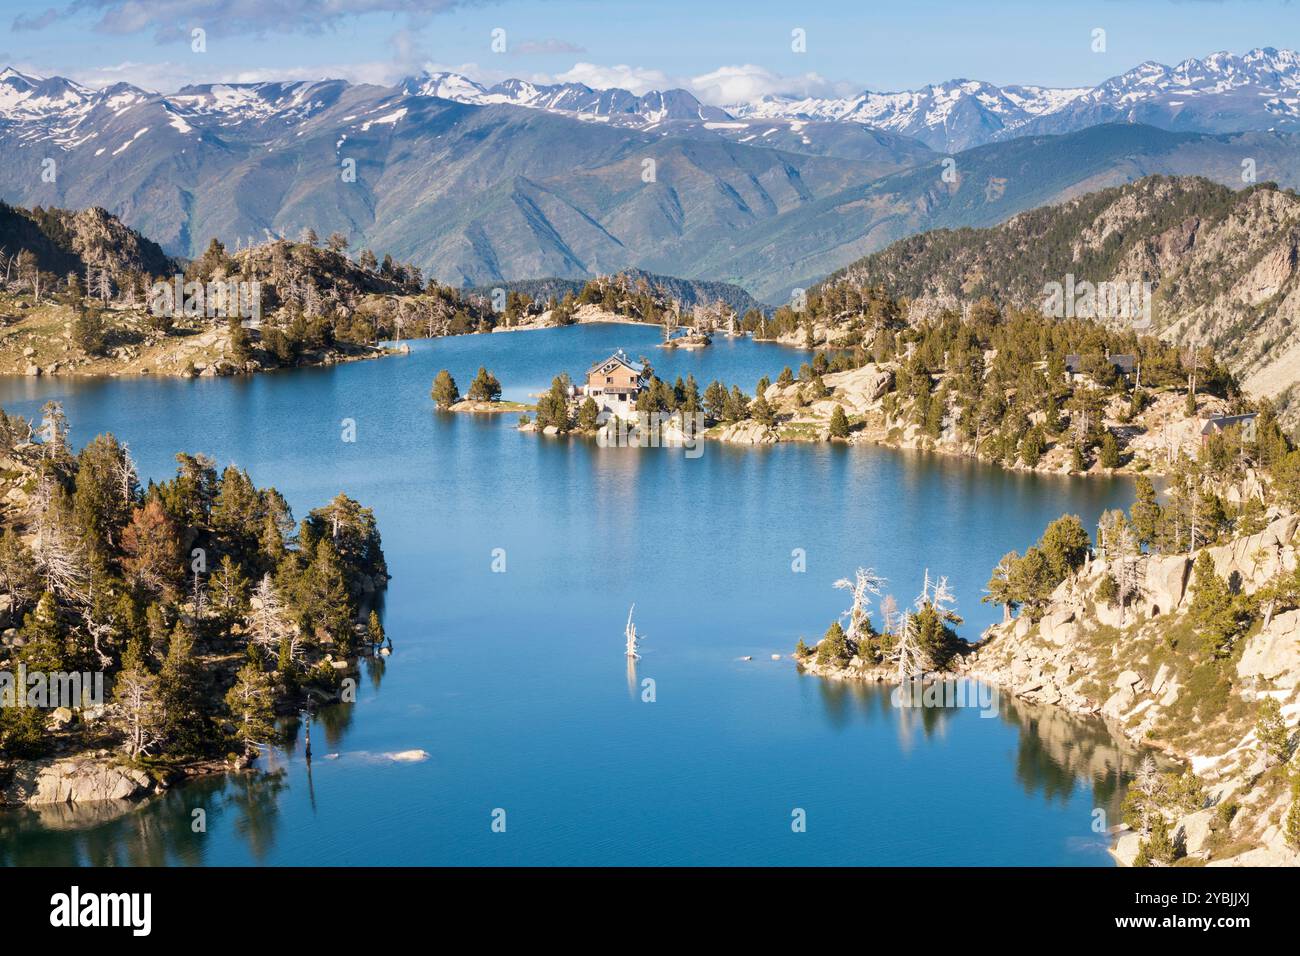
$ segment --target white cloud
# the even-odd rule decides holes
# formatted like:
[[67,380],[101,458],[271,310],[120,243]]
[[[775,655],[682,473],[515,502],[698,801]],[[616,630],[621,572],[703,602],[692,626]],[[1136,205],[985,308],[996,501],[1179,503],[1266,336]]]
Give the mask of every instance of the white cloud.
[[[257,67],[208,66],[205,57],[190,57],[181,62],[152,63],[125,61],[114,65],[74,70],[66,75],[84,85],[98,88],[126,81],[147,90],[168,93],[187,85],[214,83],[248,83],[272,81],[343,79],[353,83],[392,85],[424,68],[438,69],[423,63],[424,54],[419,47],[416,36],[409,31],[399,30],[388,39],[394,54],[378,61],[312,65]],[[441,68],[460,72],[477,69],[475,63]]]
[[329,0],[323,3],[318,0],[194,0],[68,0],[60,7],[51,7],[38,15],[19,14],[12,23],[13,30],[42,30],[61,20],[84,13],[97,17],[92,28],[103,33],[125,35],[151,31],[157,43],[171,42],[188,36],[191,25],[201,24],[213,35],[266,35],[276,33],[318,33],[353,19],[369,15],[406,15],[409,21],[417,22],[462,5],[463,0]]
[[766,95],[785,94],[803,97],[843,96],[858,92],[851,84],[829,81],[814,72],[796,76],[783,76],[756,64],[722,66],[711,72],[691,78],[687,86],[703,101],[717,105],[733,104],[752,101]]
[[[174,92],[183,86],[212,83],[250,83],[276,81],[343,79],[353,83],[370,83],[390,86],[403,76],[394,63],[387,61],[357,64],[306,66],[279,66],[271,68],[223,68],[195,70],[189,61],[179,62],[144,63],[127,61],[118,64],[66,72],[68,77],[88,87],[100,88],[124,81],[146,90],[167,93]],[[42,70],[40,75],[49,75],[50,71]]]
[[625,65],[605,66],[582,62],[567,71],[554,75],[550,82],[560,82],[581,83],[596,89],[621,88],[640,95],[652,90],[668,89],[681,85],[680,81],[675,81],[662,71]]
[[752,64],[722,66],[710,72],[692,77],[671,76],[659,70],[626,65],[607,66],[581,62],[563,73],[537,75],[532,78],[535,83],[578,82],[596,89],[623,88],[639,95],[649,91],[679,88],[691,91],[705,103],[724,105],[750,101],[765,95],[786,94],[802,97],[817,96],[845,96],[861,91],[850,83],[830,81],[815,73],[786,76]]

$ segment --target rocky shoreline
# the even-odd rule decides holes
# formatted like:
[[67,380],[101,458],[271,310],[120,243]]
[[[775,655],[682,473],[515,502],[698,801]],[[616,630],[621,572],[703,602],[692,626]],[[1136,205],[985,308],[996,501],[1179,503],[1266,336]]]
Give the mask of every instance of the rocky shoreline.
[[276,357],[262,342],[259,328],[247,328],[247,350],[242,360],[232,343],[232,331],[224,320],[178,320],[167,330],[156,327],[141,309],[115,305],[106,310],[114,330],[95,351],[87,351],[75,338],[75,314],[69,306],[49,301],[38,305],[11,297],[0,302],[0,313],[7,307],[17,314],[0,318],[0,375],[35,377],[108,377],[146,375],[185,377],[215,377],[262,372],[283,368],[327,366],[410,352],[406,346],[384,347],[342,341],[296,353],[290,361]]
[[[1178,449],[1199,441],[1200,420],[1183,418],[1179,410],[1184,400],[1174,395],[1159,395],[1141,419],[1122,427],[1118,422],[1120,401],[1115,401],[1113,429],[1122,433],[1125,456],[1117,468],[1105,468],[1097,462],[1083,471],[1075,470],[1069,450],[1060,443],[1047,450],[1035,465],[993,459],[956,433],[956,423],[947,419],[938,438],[925,434],[920,425],[889,407],[898,368],[893,363],[871,364],[852,370],[822,376],[826,395],[809,399],[804,382],[770,385],[762,395],[777,416],[771,427],[751,420],[711,428],[703,437],[739,444],[771,444],[786,441],[831,441],[831,420],[837,406],[843,409],[849,424],[849,435],[841,440],[851,444],[870,444],[902,450],[915,450],[980,461],[1016,472],[1083,476],[1137,474],[1159,475],[1166,472]],[[1204,413],[1220,413],[1227,407],[1219,399],[1202,399]]]
[[[808,382],[772,383],[762,395],[775,414],[771,425],[752,419],[715,424],[698,433],[698,439],[741,445],[769,445],[785,442],[867,444],[899,450],[919,451],[982,462],[1010,471],[1066,476],[1164,475],[1169,464],[1165,442],[1182,446],[1194,441],[1200,421],[1186,419],[1177,430],[1166,429],[1157,435],[1139,426],[1132,426],[1126,439],[1130,456],[1114,469],[1095,464],[1081,472],[1074,469],[1068,451],[1061,445],[1047,451],[1036,465],[995,460],[979,452],[974,443],[960,439],[950,423],[938,439],[929,436],[905,415],[893,414],[886,406],[886,399],[893,394],[896,367],[871,364],[856,369],[822,376],[826,396],[809,399],[805,390]],[[849,424],[848,437],[832,437],[832,418],[837,408],[842,409]],[[1157,404],[1155,415],[1171,415],[1170,406],[1180,403],[1170,396]],[[533,424],[524,424],[520,429],[554,435],[560,432],[553,425],[540,430]],[[664,434],[680,445],[681,431],[665,425]],[[570,434],[596,435],[597,429],[582,430],[571,427]],[[1240,493],[1251,494],[1249,482]]]
[[[1269,696],[1278,701],[1285,724],[1293,730],[1300,719],[1300,609],[1280,612],[1247,636],[1233,666],[1239,687],[1215,711],[1204,715],[1197,700],[1204,677],[1168,649],[1169,636],[1185,630],[1192,593],[1194,558],[1180,554],[1146,559],[1139,604],[1126,608],[1111,606],[1098,595],[1103,580],[1116,569],[1097,558],[1059,586],[1036,621],[1025,613],[993,626],[955,658],[950,672],[927,675],[927,679],[967,678],[982,681],[1021,701],[1061,709],[1080,718],[1100,718],[1115,737],[1158,751],[1192,771],[1205,785],[1205,805],[1172,814],[1171,831],[1188,864],[1213,866],[1300,865],[1300,852],[1287,845],[1284,820],[1290,800],[1284,775],[1269,760],[1258,739],[1253,717],[1259,701]],[[1296,570],[1300,543],[1300,514],[1280,514],[1261,532],[1207,550],[1221,579],[1237,581],[1244,594],[1256,593],[1280,572]],[[866,665],[856,658],[845,666],[818,663],[810,657],[796,660],[803,671],[829,679],[893,682],[897,675],[891,667]],[[1142,836],[1122,825],[1110,852],[1119,865],[1130,866],[1138,859]]]
[[[132,764],[121,752],[101,746],[103,734],[94,729],[105,719],[105,709],[103,705],[77,712],[61,707],[50,713],[49,722],[60,752],[37,758],[0,761],[0,810],[24,807],[34,809],[63,805],[78,806],[103,802],[134,803],[162,793],[189,780],[213,775],[251,770],[257,758],[233,753],[223,758],[204,758],[158,764],[150,763]],[[279,694],[274,702],[277,715],[284,716],[342,701],[340,689],[312,685],[293,695]],[[322,659],[340,678],[356,673],[360,657],[334,660],[328,655]],[[93,741],[89,746],[79,746],[63,732],[80,729]]]

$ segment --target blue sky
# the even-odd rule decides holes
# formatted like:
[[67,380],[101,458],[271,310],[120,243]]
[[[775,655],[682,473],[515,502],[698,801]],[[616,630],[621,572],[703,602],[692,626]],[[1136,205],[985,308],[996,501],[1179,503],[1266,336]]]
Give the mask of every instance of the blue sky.
[[[728,102],[766,92],[790,92],[816,95],[911,88],[956,77],[1057,86],[1092,85],[1149,59],[1171,64],[1222,49],[1240,53],[1257,46],[1300,46],[1300,9],[1285,0],[1007,0],[983,3],[948,0],[789,2],[714,0],[658,0],[638,3],[589,0],[506,0],[499,2],[427,0],[0,0],[0,62],[42,75],[60,74],[97,85],[121,79],[153,89],[172,90],[187,82],[342,76],[354,80],[386,83],[424,68],[460,70],[487,82],[511,76],[544,81],[575,79],[597,86],[621,85],[638,90],[685,85],[713,102]],[[191,29],[206,30],[206,52],[191,51]],[[806,53],[791,51],[791,30],[806,32]],[[1095,28],[1106,30],[1106,52],[1091,50]],[[505,30],[506,53],[492,52],[494,29]]]

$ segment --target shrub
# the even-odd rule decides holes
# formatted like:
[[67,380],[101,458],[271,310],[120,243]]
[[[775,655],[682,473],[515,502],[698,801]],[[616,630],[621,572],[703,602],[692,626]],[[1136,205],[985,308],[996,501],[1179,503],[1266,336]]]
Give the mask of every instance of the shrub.
[[1109,606],[1114,606],[1118,599],[1119,593],[1118,585],[1115,579],[1111,574],[1107,573],[1102,578],[1097,589],[1096,595],[1098,600]]
[[104,320],[102,311],[95,305],[79,313],[73,324],[73,338],[77,345],[88,355],[99,356],[105,353],[107,341],[107,325]]
[[1156,814],[1151,821],[1151,829],[1149,838],[1141,843],[1139,857],[1145,856],[1148,861],[1146,865],[1153,863],[1168,865],[1173,863],[1181,854],[1181,849],[1171,834],[1169,825],[1162,815]]

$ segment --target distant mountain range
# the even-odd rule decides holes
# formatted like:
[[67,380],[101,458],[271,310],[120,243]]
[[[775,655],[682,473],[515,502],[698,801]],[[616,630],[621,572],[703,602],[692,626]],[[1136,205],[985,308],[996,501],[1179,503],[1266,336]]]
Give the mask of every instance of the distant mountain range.
[[682,90],[645,93],[509,80],[488,88],[456,73],[423,74],[391,87],[328,81],[201,85],[162,95],[122,83],[95,91],[66,79],[0,71],[0,198],[23,206],[104,207],[175,255],[195,256],[214,235],[230,245],[313,228],[416,264],[441,281],[473,286],[551,276],[579,278],[626,269],[738,284],[769,302],[903,236],[928,228],[995,224],[1022,210],[1155,173],[1196,174],[1241,187],[1243,160],[1252,160],[1259,179],[1300,186],[1300,56],[1265,48],[1240,56],[1219,54],[1169,67],[1146,63],[1093,89],[1067,90],[954,81],[900,94],[867,93],[841,100],[772,97],[719,109]]
[[[455,73],[426,74],[403,83],[403,89],[467,103],[518,105],[645,129],[666,128],[678,123],[701,124],[721,130],[734,123],[723,135],[769,137],[790,132],[789,124],[819,124],[813,132],[826,136],[822,125],[860,125],[915,138],[936,151],[951,152],[1015,136],[1072,132],[1105,122],[1141,123],[1175,131],[1220,133],[1267,129],[1294,129],[1300,126],[1300,53],[1260,47],[1242,55],[1221,52],[1169,66],[1148,61],[1095,87],[1056,88],[1028,85],[999,85],[960,78],[901,92],[864,91],[851,97],[826,98],[771,95],[722,107],[705,105],[686,90],[653,91],[640,96],[623,89],[594,90],[578,83],[539,85],[513,78],[489,88]],[[796,131],[817,151],[816,140],[804,127]]]
[[1053,88],[1012,85],[1000,87],[984,82],[960,79],[897,93],[864,92],[854,97],[834,99],[769,96],[756,102],[727,108],[734,117],[756,119],[801,119],[857,122],[916,138],[939,151],[951,151],[1017,136],[1073,132],[1105,122],[1141,123],[1175,131],[1214,133],[1300,128],[1300,53],[1261,47],[1240,56],[1221,51],[1201,59],[1188,59],[1172,67],[1148,61],[1093,88]]

